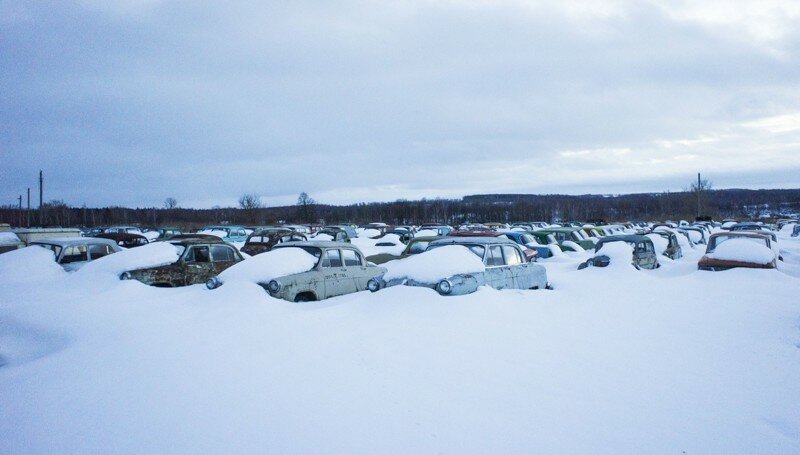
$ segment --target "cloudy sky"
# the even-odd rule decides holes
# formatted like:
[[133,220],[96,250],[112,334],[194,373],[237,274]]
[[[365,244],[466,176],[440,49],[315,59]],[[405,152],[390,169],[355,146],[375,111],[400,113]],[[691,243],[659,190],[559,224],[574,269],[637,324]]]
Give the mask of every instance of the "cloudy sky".
[[716,187],[783,188],[800,186],[800,3],[782,0],[682,2],[588,1],[463,0],[371,1],[252,1],[66,0],[54,2],[0,0],[0,204],[11,204],[29,185],[35,195],[39,168],[46,172],[45,199],[61,199],[73,205],[160,206],[166,197],[175,197],[183,207],[233,206],[243,193],[257,193],[267,205],[292,204],[302,190],[321,202],[336,203],[459,196],[478,193],[610,193],[681,190],[701,171]]

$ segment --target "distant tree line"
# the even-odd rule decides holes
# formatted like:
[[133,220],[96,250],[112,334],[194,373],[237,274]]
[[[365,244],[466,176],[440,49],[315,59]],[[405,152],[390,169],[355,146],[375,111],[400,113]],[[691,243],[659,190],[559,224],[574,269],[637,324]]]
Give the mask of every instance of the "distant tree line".
[[610,221],[684,219],[691,220],[698,214],[716,219],[733,218],[751,218],[767,214],[777,216],[781,213],[800,213],[800,189],[758,190],[733,189],[719,190],[689,188],[684,191],[617,195],[556,195],[504,194],[470,195],[459,199],[427,199],[343,205],[320,204],[303,192],[294,206],[264,207],[257,195],[249,194],[241,197],[239,207],[215,207],[208,209],[181,208],[174,198],[166,198],[163,207],[140,208],[112,207],[95,208],[70,206],[65,202],[56,200],[45,203],[41,211],[34,209],[29,213],[12,205],[0,206],[0,222],[18,226],[35,226],[104,226],[126,224],[145,226],[177,226],[183,228],[194,228],[209,224],[269,225],[280,222],[293,223],[365,223],[379,221],[391,224],[415,224],[433,222],[453,225],[466,222],[563,221],[583,221],[601,219]]

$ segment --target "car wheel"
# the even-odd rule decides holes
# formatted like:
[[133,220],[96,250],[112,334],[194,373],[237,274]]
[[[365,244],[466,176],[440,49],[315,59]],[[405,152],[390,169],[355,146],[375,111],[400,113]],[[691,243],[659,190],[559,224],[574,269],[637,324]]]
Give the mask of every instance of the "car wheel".
[[314,301],[316,300],[313,294],[309,293],[300,293],[295,297],[294,301],[297,302],[309,302]]

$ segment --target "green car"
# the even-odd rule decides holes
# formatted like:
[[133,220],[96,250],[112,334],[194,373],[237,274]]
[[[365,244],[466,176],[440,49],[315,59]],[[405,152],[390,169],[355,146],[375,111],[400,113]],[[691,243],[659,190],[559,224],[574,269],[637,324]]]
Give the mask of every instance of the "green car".
[[369,256],[366,257],[366,260],[374,264],[382,264],[393,260],[406,258],[406,257],[426,251],[428,245],[431,241],[442,238],[444,236],[424,236],[411,238],[405,248],[400,255],[394,255],[390,253],[381,253]]
[[564,227],[560,228],[549,228],[538,231],[540,233],[551,234],[554,236],[562,250],[567,251],[575,251],[574,248],[564,244],[566,242],[571,241],[581,246],[584,250],[593,250],[595,246],[594,242],[584,237],[585,235],[582,228],[578,227]]

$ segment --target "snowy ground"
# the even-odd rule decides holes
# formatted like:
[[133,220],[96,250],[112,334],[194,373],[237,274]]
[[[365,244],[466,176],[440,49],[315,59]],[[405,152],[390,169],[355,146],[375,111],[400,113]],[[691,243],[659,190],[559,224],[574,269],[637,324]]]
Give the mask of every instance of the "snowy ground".
[[16,265],[0,254],[0,373],[0,453],[679,453],[800,453],[800,239],[779,233],[784,262],[778,271],[741,269],[715,273],[696,271],[699,249],[654,271],[637,271],[629,267],[574,269],[587,255],[575,253],[544,261],[555,291],[498,291],[486,289],[464,297],[441,297],[430,289],[395,287],[372,294],[365,292],[304,305],[272,300],[259,286],[242,283],[209,291],[201,285],[175,289],[152,288],[105,274],[67,274],[30,255]]

